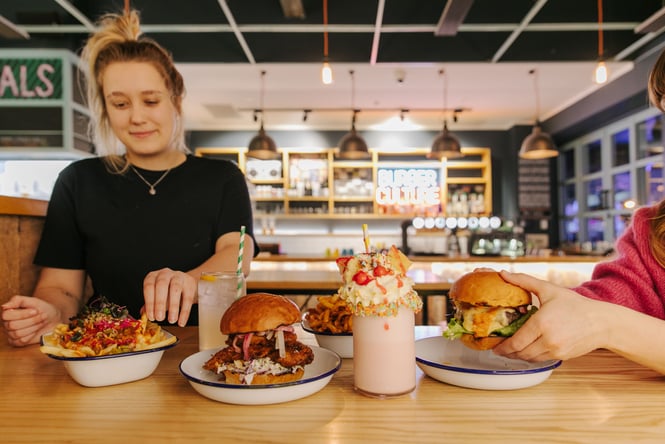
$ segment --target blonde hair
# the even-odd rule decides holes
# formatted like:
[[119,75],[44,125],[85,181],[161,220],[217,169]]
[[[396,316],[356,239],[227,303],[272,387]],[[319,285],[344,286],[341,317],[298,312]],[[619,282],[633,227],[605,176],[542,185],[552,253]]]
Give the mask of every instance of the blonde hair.
[[[650,225],[650,245],[652,254],[657,262],[665,268],[665,198],[656,207],[655,215],[652,217]],[[665,112],[664,104],[665,88],[665,50],[660,55],[650,73],[648,81],[648,91],[650,102],[662,112]]]
[[133,10],[126,14],[108,14],[103,16],[98,23],[99,30],[90,36],[82,52],[81,58],[84,65],[83,69],[86,75],[86,88],[87,100],[92,116],[89,129],[99,155],[104,157],[104,161],[111,170],[120,173],[125,171],[129,166],[123,157],[124,148],[112,130],[106,109],[102,81],[104,71],[111,63],[132,61],[147,62],[157,69],[164,81],[172,102],[178,115],[172,142],[177,150],[188,153],[190,149],[186,148],[182,118],[182,102],[185,92],[183,77],[176,69],[171,54],[153,40],[141,35],[139,13]]

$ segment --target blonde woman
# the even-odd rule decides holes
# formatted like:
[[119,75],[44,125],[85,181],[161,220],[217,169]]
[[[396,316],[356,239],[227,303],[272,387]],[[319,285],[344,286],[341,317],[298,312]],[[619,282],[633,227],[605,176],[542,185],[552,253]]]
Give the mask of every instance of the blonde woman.
[[182,102],[185,91],[183,80],[169,53],[153,41],[141,36],[138,12],[133,11],[123,15],[107,15],[100,20],[98,31],[90,37],[81,56],[87,68],[87,96],[92,115],[92,132],[99,157],[77,161],[62,171],[54,187],[40,244],[34,261],[43,269],[32,296],[16,295],[2,306],[2,320],[10,344],[20,346],[38,342],[40,335],[75,315],[86,302],[85,283],[89,276],[95,293],[126,307],[135,318],[145,311],[149,319],[186,325],[195,302],[198,277],[202,271],[235,270],[241,226],[246,226],[244,272],[248,274],[252,257],[258,252],[253,239],[251,204],[244,176],[232,162],[193,157],[185,145],[182,118]]

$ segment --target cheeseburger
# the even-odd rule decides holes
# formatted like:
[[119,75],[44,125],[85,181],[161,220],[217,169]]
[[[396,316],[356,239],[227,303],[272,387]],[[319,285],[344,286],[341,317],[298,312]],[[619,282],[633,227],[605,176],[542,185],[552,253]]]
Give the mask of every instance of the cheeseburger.
[[490,349],[502,342],[505,338],[513,335],[537,309],[532,303],[532,299],[530,293],[519,287],[505,281],[498,272],[490,271],[476,271],[465,274],[453,283],[449,293],[449,297],[455,308],[454,318],[449,321],[447,328],[444,332],[444,336],[450,339],[461,339],[462,343],[471,349],[484,350]]
[[313,352],[311,348],[299,342],[292,325],[300,320],[300,312],[298,306],[286,297],[263,293],[255,293],[236,299],[220,320],[220,329],[222,333],[228,335],[227,346],[216,353],[204,364],[203,368],[218,374],[225,383],[250,385],[282,383],[301,379],[304,373],[304,366],[313,361]]

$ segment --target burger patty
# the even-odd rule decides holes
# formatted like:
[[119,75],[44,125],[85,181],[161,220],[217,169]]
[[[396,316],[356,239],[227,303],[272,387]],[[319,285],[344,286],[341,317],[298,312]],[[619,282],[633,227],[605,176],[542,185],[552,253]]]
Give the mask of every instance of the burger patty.
[[456,312],[456,318],[466,330],[474,332],[474,336],[481,337],[486,337],[491,335],[491,333],[510,324],[521,316],[526,312],[527,307],[498,307],[480,306],[462,302],[455,302]]
[[[285,351],[285,355],[281,358],[279,351],[276,347],[276,333],[271,337],[253,334],[247,348],[249,360],[259,359],[267,357],[285,367],[304,366],[311,363],[314,357],[312,349],[308,346],[298,341],[295,333],[284,331]],[[220,350],[204,364],[204,368],[215,372],[221,364],[233,362],[239,360],[244,362],[243,343],[244,335],[230,335],[227,341],[228,346]]]

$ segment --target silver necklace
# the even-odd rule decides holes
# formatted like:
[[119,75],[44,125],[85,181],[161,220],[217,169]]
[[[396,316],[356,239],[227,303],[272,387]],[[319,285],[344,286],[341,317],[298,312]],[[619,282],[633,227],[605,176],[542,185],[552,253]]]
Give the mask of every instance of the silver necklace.
[[145,184],[149,186],[149,194],[152,195],[156,195],[156,191],[155,187],[164,179],[171,170],[172,168],[167,169],[154,183],[151,183],[147,180],[132,166],[131,167],[132,169],[136,174]]

